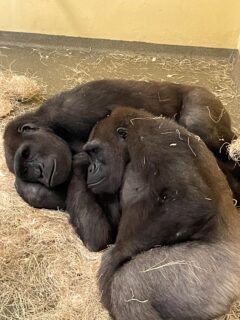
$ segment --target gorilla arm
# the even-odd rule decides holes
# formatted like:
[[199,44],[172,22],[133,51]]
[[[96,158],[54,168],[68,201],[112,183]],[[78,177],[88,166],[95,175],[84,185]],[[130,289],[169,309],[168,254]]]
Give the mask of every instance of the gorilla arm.
[[83,242],[90,251],[99,251],[107,247],[107,245],[111,243],[115,240],[116,228],[119,218],[119,208],[117,199],[112,198],[109,204],[105,203],[109,208],[109,217],[107,214],[107,209],[103,211],[103,210],[99,204],[97,197],[87,189],[84,170],[84,164],[87,165],[86,153],[82,152],[74,156],[73,165],[73,175],[68,187],[68,191],[66,203],[66,208],[70,216],[70,221]]

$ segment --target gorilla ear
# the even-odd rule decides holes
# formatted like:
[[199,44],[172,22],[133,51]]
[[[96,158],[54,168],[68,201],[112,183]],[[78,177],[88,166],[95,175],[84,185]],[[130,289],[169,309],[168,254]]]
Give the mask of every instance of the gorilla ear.
[[18,132],[23,133],[34,131],[38,130],[39,128],[38,126],[32,123],[28,123],[23,125],[19,127],[18,128]]
[[126,139],[127,137],[128,131],[127,133],[127,128],[122,127],[118,127],[120,128],[116,128],[118,129],[116,130],[118,135],[123,139]]

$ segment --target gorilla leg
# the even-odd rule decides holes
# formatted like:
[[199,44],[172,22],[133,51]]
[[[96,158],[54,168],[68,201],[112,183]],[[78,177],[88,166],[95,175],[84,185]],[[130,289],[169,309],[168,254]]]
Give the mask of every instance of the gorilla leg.
[[[181,320],[208,320],[214,318],[227,312],[229,307],[239,294],[239,290],[235,285],[239,283],[240,267],[237,249],[230,245],[229,248],[226,244],[212,245],[198,244],[200,243],[190,244],[187,243],[169,247],[156,248],[141,254],[126,264],[116,272],[111,284],[111,288],[108,293],[103,293],[111,296],[111,311],[115,320],[143,320],[147,319],[156,320]],[[104,260],[108,258],[108,253],[104,256]],[[238,269],[236,274],[236,265]]]
[[240,169],[238,164],[231,160],[227,161],[224,161],[218,160],[218,164],[221,169],[225,175],[230,186],[233,194],[233,198],[237,201],[238,207],[240,203]]
[[215,96],[204,88],[195,88],[186,95],[183,101],[183,106],[181,112],[180,111],[179,123],[188,129],[189,131],[194,133],[201,137],[208,147],[215,155],[218,160],[218,164],[226,176],[229,184],[233,192],[233,196],[239,203],[240,199],[240,167],[229,158],[227,147],[236,136],[231,129],[231,123],[229,115],[221,104],[221,102],[215,98]]
[[217,100],[215,96],[207,90],[203,88],[194,88],[183,98],[183,106],[181,112],[180,111],[179,123],[185,127],[191,132],[200,136],[207,145],[214,153],[218,158],[227,159],[226,153],[226,142],[230,143],[235,136],[231,129],[231,121],[229,116],[225,109],[219,100]]

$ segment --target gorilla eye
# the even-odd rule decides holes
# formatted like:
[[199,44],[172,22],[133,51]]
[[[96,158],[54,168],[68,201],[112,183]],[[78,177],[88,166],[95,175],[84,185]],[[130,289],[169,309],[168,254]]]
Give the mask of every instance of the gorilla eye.
[[32,124],[25,124],[23,125],[18,128],[18,132],[22,133],[27,132],[34,131],[38,130],[38,127],[36,125]]
[[118,135],[123,139],[126,139],[127,137],[127,128],[122,127],[118,127],[120,128],[116,128],[118,129],[116,130]]

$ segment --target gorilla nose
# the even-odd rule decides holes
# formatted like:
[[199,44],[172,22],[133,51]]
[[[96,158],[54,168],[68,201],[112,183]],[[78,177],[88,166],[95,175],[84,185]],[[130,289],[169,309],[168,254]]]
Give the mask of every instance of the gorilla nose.
[[89,154],[92,155],[90,154],[94,154],[98,152],[99,150],[100,145],[98,140],[94,139],[96,140],[93,140],[89,142],[88,142],[83,146],[83,150]]
[[29,164],[26,166],[24,166],[23,171],[24,178],[28,180],[26,181],[33,182],[39,182],[39,178],[40,180],[43,176],[43,172],[42,168],[40,164]]
[[43,174],[42,169],[40,165],[35,165],[33,169],[34,176],[40,178],[44,175]]
[[93,173],[97,170],[97,166],[96,163],[92,163],[89,167],[88,172],[92,174]]
[[22,159],[27,160],[28,159],[30,155],[30,151],[29,147],[24,148],[21,152],[21,155]]

